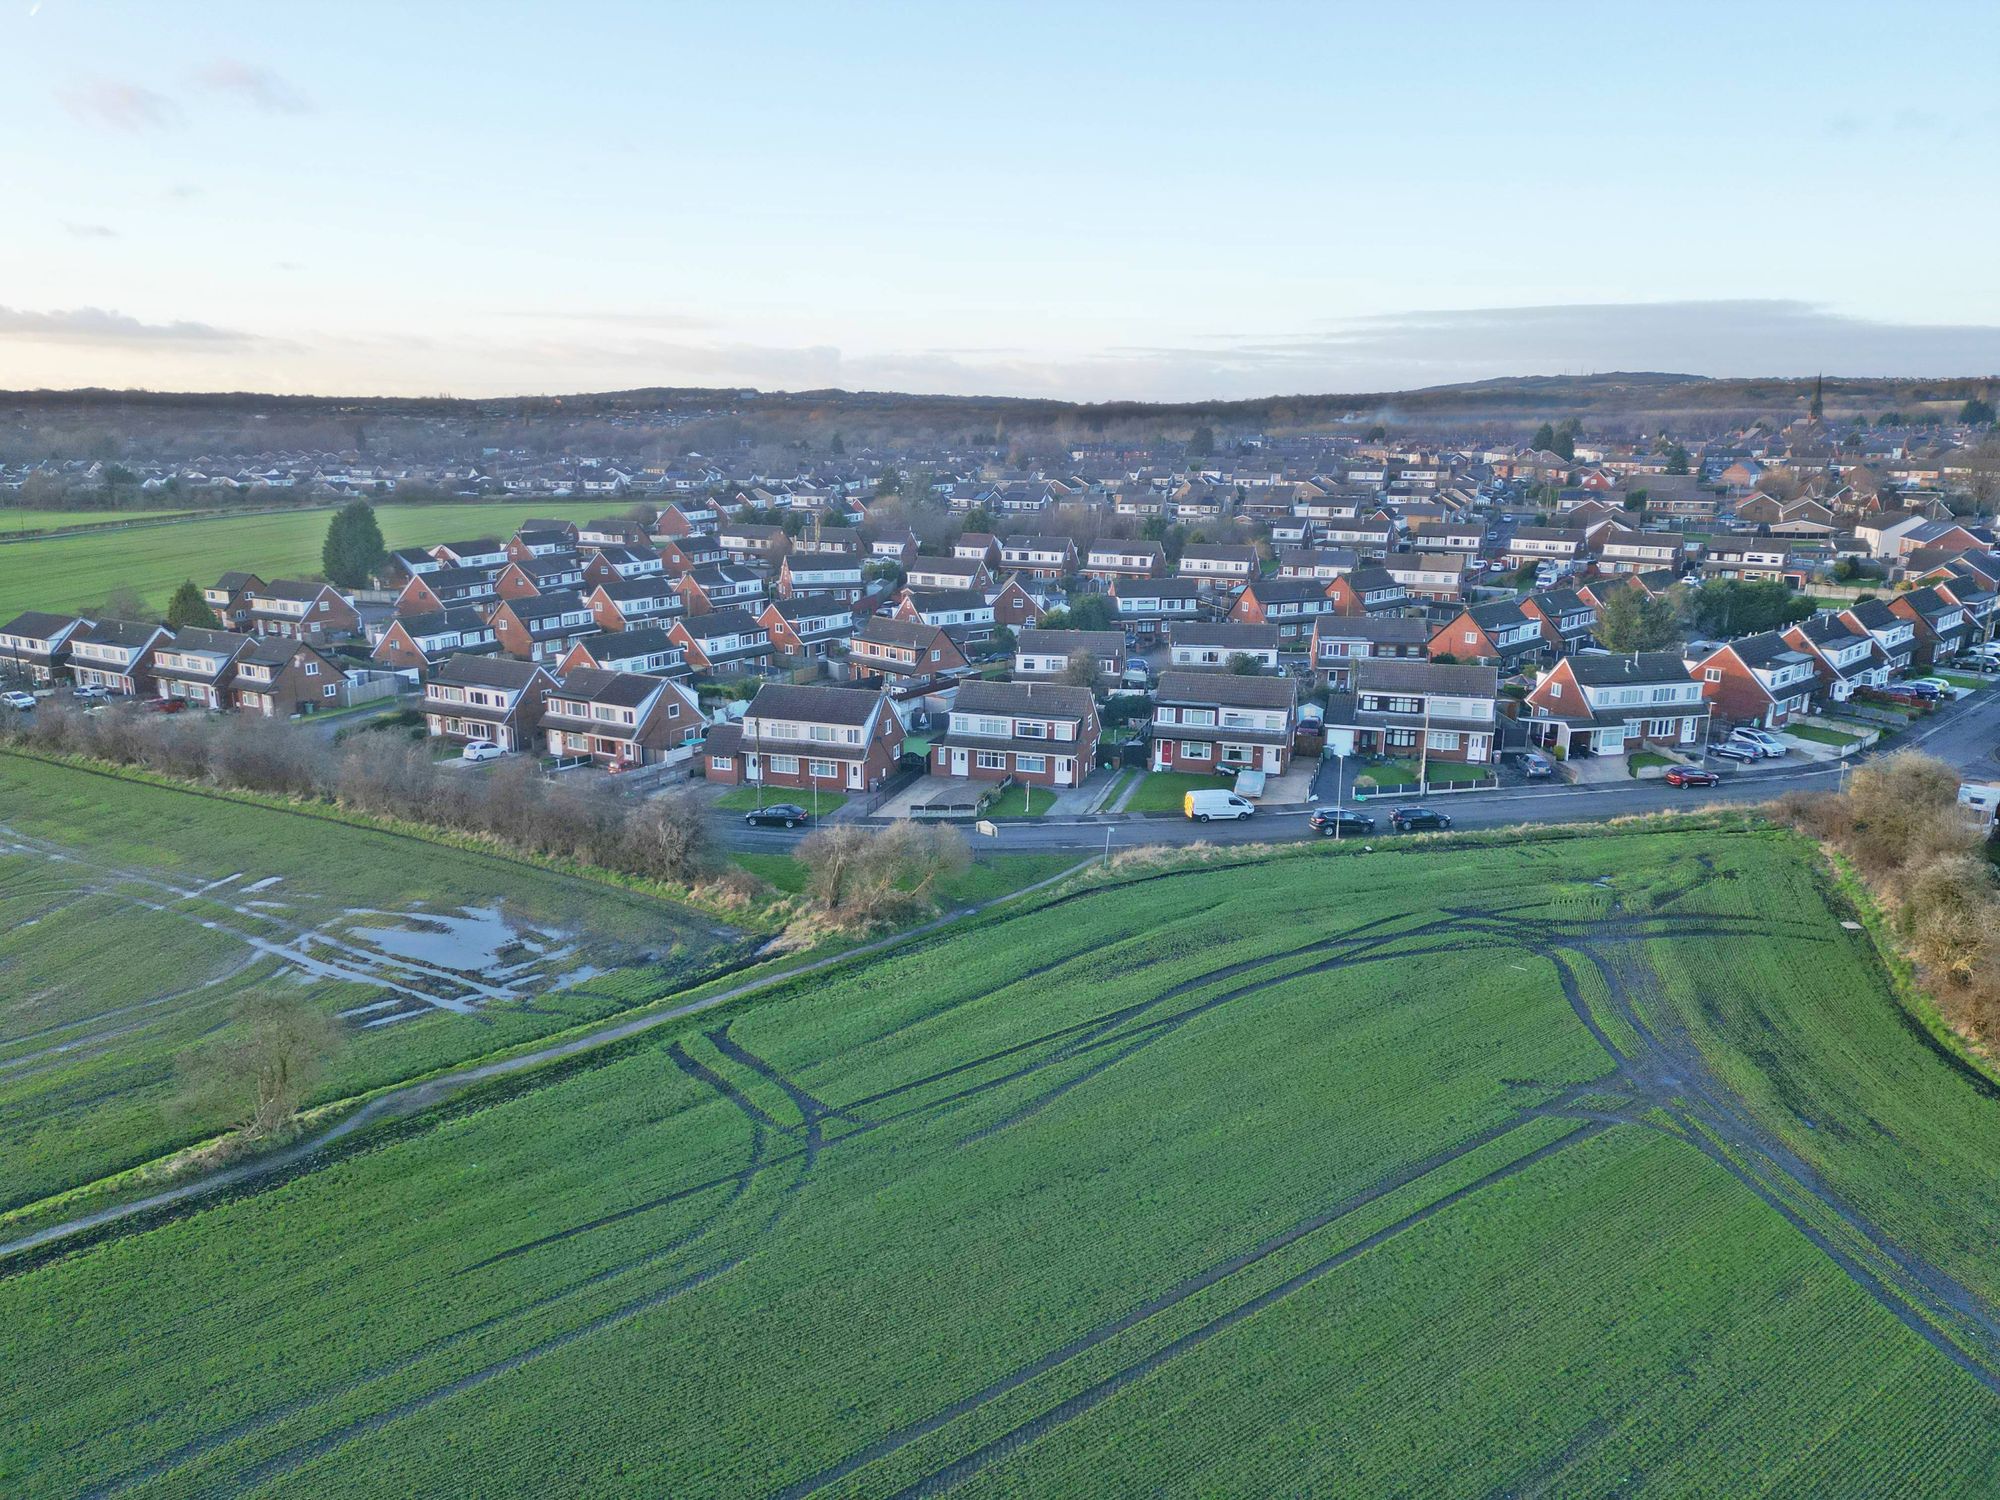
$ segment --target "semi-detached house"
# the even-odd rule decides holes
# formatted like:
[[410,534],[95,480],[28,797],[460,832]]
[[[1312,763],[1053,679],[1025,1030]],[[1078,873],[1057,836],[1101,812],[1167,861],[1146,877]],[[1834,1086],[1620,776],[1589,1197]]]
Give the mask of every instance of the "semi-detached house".
[[91,623],[83,617],[37,611],[25,611],[0,628],[0,674],[15,679],[24,678],[37,684],[50,684],[67,662],[69,641],[74,634]]
[[741,721],[711,728],[702,749],[709,781],[851,794],[877,790],[895,770],[903,749],[904,728],[887,695],[877,690],[817,685],[770,684],[761,688]]
[[501,657],[461,655],[450,657],[433,669],[425,682],[423,710],[429,735],[461,742],[487,741],[513,752],[536,744],[543,701],[555,680],[540,664]]
[[1827,699],[1836,703],[1849,701],[1857,687],[1882,688],[1889,680],[1888,657],[1870,634],[1848,623],[1838,613],[1824,612],[1786,627],[1782,636],[1791,646],[1814,657],[1816,674]]
[[1497,757],[1497,670],[1486,666],[1369,658],[1354,665],[1354,697],[1351,716],[1355,747],[1359,752],[1422,760],[1442,760],[1478,765],[1491,764]]
[[1695,752],[1706,742],[1710,708],[1700,683],[1690,678],[1684,660],[1673,651],[1611,654],[1592,653],[1562,658],[1542,673],[1526,698],[1530,739],[1563,755],[1623,754],[1649,745]]
[[1170,671],[1162,674],[1156,690],[1150,763],[1152,770],[1208,774],[1247,770],[1282,774],[1289,761],[1295,731],[1296,689],[1291,678],[1209,672]]
[[1815,656],[1796,648],[1777,632],[1765,632],[1721,644],[1686,663],[1690,673],[1700,684],[1717,717],[1728,722],[1769,729],[1781,728],[1793,715],[1807,713],[1818,685]]
[[601,765],[623,769],[684,761],[691,756],[704,728],[696,694],[681,682],[658,676],[583,667],[570,671],[549,688],[542,709],[541,726],[546,735],[549,754],[558,758],[587,758]]
[[160,644],[171,639],[171,633],[162,625],[124,621],[87,621],[68,637],[68,654],[71,677],[78,686],[99,686],[115,694],[132,695],[149,691],[153,682],[153,655]]
[[1079,660],[1089,659],[1100,678],[1114,683],[1123,673],[1126,663],[1126,642],[1121,631],[1045,630],[1031,627],[1018,633],[1013,669],[1015,680],[1053,680],[1063,678]]
[[156,692],[161,699],[174,698],[209,710],[221,710],[231,705],[231,685],[238,660],[258,639],[246,633],[189,627],[180,630],[159,645],[154,654],[153,665]]
[[1052,683],[1008,683],[973,680],[960,685],[949,714],[947,731],[932,744],[930,761],[933,774],[990,781],[1011,780],[1062,789],[1080,785],[1095,762],[1101,726],[1090,690]]

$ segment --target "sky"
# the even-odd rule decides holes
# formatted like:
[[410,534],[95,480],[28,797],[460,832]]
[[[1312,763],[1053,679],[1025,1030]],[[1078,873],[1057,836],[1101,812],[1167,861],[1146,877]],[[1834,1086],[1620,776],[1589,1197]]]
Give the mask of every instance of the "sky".
[[691,385],[1168,400],[1403,389],[1492,376],[1646,369],[1718,375],[1944,375],[2000,372],[1999,4],[1364,5],[602,3],[0,0],[0,388],[102,387],[469,396]]

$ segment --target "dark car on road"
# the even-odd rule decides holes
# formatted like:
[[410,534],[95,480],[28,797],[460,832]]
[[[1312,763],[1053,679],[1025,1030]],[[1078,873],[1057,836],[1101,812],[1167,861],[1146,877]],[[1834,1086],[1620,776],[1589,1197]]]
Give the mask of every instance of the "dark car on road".
[[1448,815],[1430,808],[1417,806],[1398,808],[1391,815],[1391,827],[1400,832],[1447,830],[1452,827],[1452,820]]
[[1712,757],[1743,762],[1758,762],[1764,758],[1760,751],[1750,746],[1732,742],[1726,742],[1719,744],[1711,744],[1708,752]]
[[1710,770],[1675,765],[1666,772],[1664,779],[1668,785],[1676,787],[1710,787],[1718,785],[1721,779],[1718,773]]
[[744,821],[747,825],[754,826],[794,828],[811,820],[811,815],[802,807],[795,804],[779,803],[748,811],[744,816]]
[[1308,825],[1313,832],[1326,836],[1341,834],[1372,834],[1377,826],[1372,816],[1348,810],[1322,807],[1312,812]]

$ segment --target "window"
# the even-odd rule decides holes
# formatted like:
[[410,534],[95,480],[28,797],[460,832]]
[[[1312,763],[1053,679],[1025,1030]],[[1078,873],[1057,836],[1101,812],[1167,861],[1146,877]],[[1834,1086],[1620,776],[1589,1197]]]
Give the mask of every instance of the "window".
[[837,763],[829,760],[811,760],[809,764],[809,771],[812,776],[818,778],[831,778],[837,776],[839,769]]
[[1704,682],[1717,683],[1722,681],[1723,674],[1720,668],[1710,667],[1704,669]]
[[323,698],[331,699],[336,696],[338,684],[328,683],[323,686],[322,693]]
[[1560,700],[1563,695],[1563,686],[1561,682],[1552,680],[1548,684],[1548,696],[1553,700]]
[[1006,756],[1002,753],[990,751],[979,751],[976,757],[976,764],[980,769],[997,770],[1004,770],[1006,766]]
[[729,771],[732,766],[732,757],[724,755],[716,755],[710,757],[711,768],[718,771]]
[[797,756],[772,755],[768,759],[770,769],[773,773],[782,774],[796,774],[799,769],[800,762]]
[[1212,746],[1209,742],[1193,741],[1180,741],[1178,753],[1182,760],[1204,760],[1210,757]]
[[1468,646],[1476,645],[1477,640],[1477,633],[1473,630],[1468,630],[1463,633],[1463,643]]
[[1430,731],[1427,740],[1428,748],[1437,751],[1447,751],[1459,749],[1460,744],[1460,734],[1454,731]]
[[1016,770],[1025,774],[1042,774],[1046,768],[1046,757],[1039,755],[1017,755],[1015,759]]

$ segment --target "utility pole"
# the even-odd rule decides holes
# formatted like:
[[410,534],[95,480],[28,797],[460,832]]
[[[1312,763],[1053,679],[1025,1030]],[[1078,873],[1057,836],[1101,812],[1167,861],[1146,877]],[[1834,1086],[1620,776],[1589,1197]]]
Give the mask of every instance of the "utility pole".
[[1428,746],[1430,727],[1431,701],[1427,693],[1423,699],[1424,705],[1422,740],[1420,755],[1419,797],[1427,796],[1427,780]]

